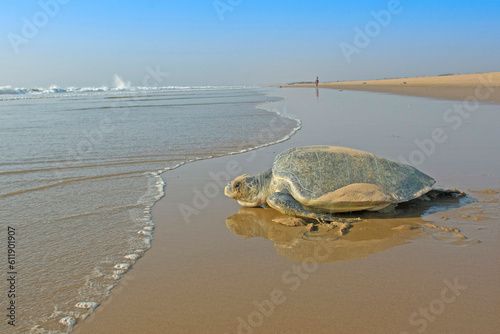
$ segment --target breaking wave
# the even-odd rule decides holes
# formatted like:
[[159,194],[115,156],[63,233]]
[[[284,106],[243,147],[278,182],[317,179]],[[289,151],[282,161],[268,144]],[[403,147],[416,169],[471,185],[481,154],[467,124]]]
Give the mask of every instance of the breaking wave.
[[242,89],[254,87],[255,86],[175,86],[153,87],[133,87],[129,81],[124,81],[119,77],[115,75],[114,87],[112,88],[106,86],[96,87],[71,87],[63,88],[56,85],[52,85],[47,88],[15,88],[11,86],[0,86],[0,100],[11,100],[36,98],[59,97],[63,95],[92,95],[102,93],[126,93],[149,92],[170,91],[174,90],[181,91],[217,90],[222,89],[228,90],[233,89]]

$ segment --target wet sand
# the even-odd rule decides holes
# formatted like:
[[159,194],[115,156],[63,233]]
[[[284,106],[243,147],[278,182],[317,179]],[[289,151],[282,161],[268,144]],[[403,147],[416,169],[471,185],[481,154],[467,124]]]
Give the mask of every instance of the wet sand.
[[[409,78],[390,79],[359,81],[327,82],[318,84],[320,88],[328,88],[342,90],[348,90],[363,91],[394,94],[452,100],[463,100],[471,98],[477,98],[480,102],[500,104],[500,72],[491,72],[489,73],[455,75]],[[284,85],[284,87],[314,87],[314,84],[295,84],[293,85]]]
[[[196,162],[162,175],[166,183],[166,196],[152,208],[153,220],[156,224],[153,246],[133,267],[112,291],[110,297],[86,320],[74,328],[76,333],[427,333],[497,333],[499,326],[500,284],[500,227],[498,223],[500,179],[499,105],[479,105],[456,131],[439,116],[457,103],[409,97],[328,90],[291,89],[276,91],[287,99],[275,108],[303,120],[302,129],[287,142],[243,154]],[[362,219],[344,236],[322,227],[312,232],[305,227],[288,227],[272,222],[279,215],[270,209],[245,209],[222,194],[227,180],[243,173],[253,174],[269,169],[276,154],[290,147],[317,144],[338,145],[366,150],[395,160],[399,157],[410,158],[417,149],[415,139],[424,141],[435,128],[446,129],[448,139],[437,145],[418,168],[437,179],[437,187],[457,187],[470,195],[467,199],[412,203],[391,214],[361,214]]]

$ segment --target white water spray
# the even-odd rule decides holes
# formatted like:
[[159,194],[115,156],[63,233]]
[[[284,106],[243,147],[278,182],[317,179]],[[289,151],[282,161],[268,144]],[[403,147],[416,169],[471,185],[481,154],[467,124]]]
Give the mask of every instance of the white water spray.
[[116,73],[114,76],[114,88],[118,90],[121,90],[130,89],[131,85],[131,82],[129,81],[123,81]]

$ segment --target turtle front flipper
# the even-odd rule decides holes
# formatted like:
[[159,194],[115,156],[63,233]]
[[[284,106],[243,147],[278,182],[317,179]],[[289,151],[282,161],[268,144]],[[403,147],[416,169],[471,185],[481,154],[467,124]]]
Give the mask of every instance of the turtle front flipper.
[[280,212],[288,215],[305,218],[309,218],[314,219],[320,221],[340,221],[333,216],[325,214],[313,212],[306,206],[297,201],[292,195],[285,191],[281,191],[270,194],[267,199],[267,204],[271,207]]
[[275,192],[268,196],[267,203],[269,206],[282,213],[293,216],[314,219],[320,222],[327,222],[339,228],[338,235],[343,235],[347,233],[351,226],[351,222],[360,220],[358,219],[351,219],[339,218],[334,216],[321,213],[316,213],[309,210],[310,209],[299,202],[291,195],[285,191],[280,192]]

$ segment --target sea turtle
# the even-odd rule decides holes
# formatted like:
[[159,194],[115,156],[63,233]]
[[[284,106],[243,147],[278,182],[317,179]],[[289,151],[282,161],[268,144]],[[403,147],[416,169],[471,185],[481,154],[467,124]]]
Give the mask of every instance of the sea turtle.
[[240,205],[251,207],[261,206],[266,203],[271,207],[285,214],[298,217],[311,218],[321,221],[333,221],[337,220],[331,213],[347,212],[364,210],[377,211],[394,204],[412,200],[425,194],[431,190],[436,180],[411,166],[384,158],[370,153],[354,149],[334,146],[309,146],[289,149],[277,155],[272,168],[255,176],[241,175],[228,184],[225,189],[225,195],[238,201]]

